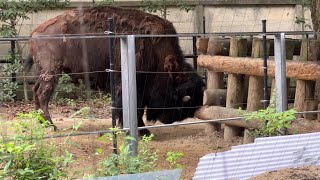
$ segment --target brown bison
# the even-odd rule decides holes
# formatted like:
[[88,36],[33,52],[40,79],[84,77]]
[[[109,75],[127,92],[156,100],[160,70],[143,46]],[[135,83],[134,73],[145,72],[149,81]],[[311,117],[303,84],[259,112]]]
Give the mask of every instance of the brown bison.
[[[42,109],[44,118],[53,124],[50,117],[48,109],[48,103],[56,85],[59,76],[55,74],[68,73],[76,73],[96,71],[103,71],[109,68],[109,51],[108,40],[105,38],[90,38],[82,39],[78,38],[52,39],[46,38],[41,40],[40,36],[54,36],[67,34],[71,35],[80,34],[104,33],[109,27],[107,19],[112,16],[114,20],[114,34],[149,34],[153,35],[166,34],[176,34],[176,30],[170,22],[155,15],[149,14],[142,11],[109,6],[107,7],[96,7],[80,10],[78,9],[69,11],[64,14],[51,19],[41,24],[33,30],[32,37],[29,42],[30,54],[25,66],[28,70],[34,62],[39,68],[40,75],[33,88],[35,100],[35,105],[37,109]],[[190,65],[186,63],[177,37],[153,37],[151,38],[136,38],[136,62],[137,76],[138,126],[145,126],[142,117],[146,107],[147,121],[154,121],[159,120],[163,123],[172,123],[193,116],[196,109],[202,105],[202,91],[204,84],[200,76],[195,73],[190,73],[193,69]],[[75,81],[80,78],[86,78],[89,82],[94,82],[96,87],[108,89],[109,80],[107,74],[93,74],[79,75],[71,75]],[[121,78],[120,73],[115,73],[117,91],[116,96],[116,106],[121,108]],[[120,42],[118,38],[113,41],[115,49],[115,69],[120,71]],[[121,122],[122,120],[121,111],[117,111]],[[161,72],[159,73],[142,73],[142,71],[153,72]],[[148,134],[148,129],[141,133]]]

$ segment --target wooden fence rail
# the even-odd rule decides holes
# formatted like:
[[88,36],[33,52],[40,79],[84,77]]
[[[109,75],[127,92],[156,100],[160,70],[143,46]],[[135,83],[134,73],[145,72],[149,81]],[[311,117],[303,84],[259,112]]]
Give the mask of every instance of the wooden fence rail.
[[[263,108],[262,104],[263,96],[263,62],[262,39],[256,38],[206,38],[200,37],[197,42],[197,49],[200,54],[197,60],[198,66],[208,70],[207,89],[204,94],[204,107],[196,113],[196,116],[201,119],[227,118],[236,116],[234,109],[241,107],[249,112],[258,110]],[[299,111],[312,111],[317,110],[320,105],[320,99],[315,99],[314,90],[315,81],[320,80],[320,64],[315,62],[310,62],[310,57],[308,53],[313,40],[300,40],[286,39],[286,73],[289,88],[291,84],[295,84],[295,96],[294,107]],[[241,133],[242,130],[250,128],[257,128],[260,123],[248,123],[241,120],[230,122],[224,122],[224,139],[229,140],[238,135],[243,133],[246,137],[247,132]],[[274,87],[275,64],[271,57],[268,61],[268,75],[271,79],[270,88],[270,95]],[[267,47],[268,55],[273,56],[274,49],[274,41],[270,39],[267,42]],[[220,124],[208,124],[207,131],[215,131],[220,129]],[[312,115],[306,113],[301,116],[310,119],[316,119],[318,114]],[[228,73],[226,89],[224,83],[224,75]],[[298,60],[294,60],[294,55],[298,55]]]

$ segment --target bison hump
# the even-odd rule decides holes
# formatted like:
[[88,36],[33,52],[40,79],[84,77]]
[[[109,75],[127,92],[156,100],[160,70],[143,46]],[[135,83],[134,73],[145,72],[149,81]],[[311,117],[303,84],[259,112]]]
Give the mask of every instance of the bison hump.
[[33,30],[32,34],[36,32],[41,33],[45,31],[49,26],[55,23],[58,19],[57,18],[54,18],[50,19],[39,25]]
[[46,31],[50,26],[55,25],[57,25],[54,27],[58,29],[56,30],[58,30],[62,33],[66,33],[67,31],[67,22],[61,19],[59,21],[59,18],[58,17],[50,19],[39,25],[32,31],[32,34],[37,33],[42,33]]

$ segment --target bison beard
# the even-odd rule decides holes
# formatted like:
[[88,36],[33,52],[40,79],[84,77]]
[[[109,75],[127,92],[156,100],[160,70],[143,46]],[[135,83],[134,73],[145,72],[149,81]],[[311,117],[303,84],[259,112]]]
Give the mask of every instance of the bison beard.
[[[32,38],[29,42],[29,48],[30,57],[26,62],[26,69],[29,69],[34,62],[39,68],[40,75],[33,88],[35,100],[35,107],[43,110],[43,116],[53,125],[48,109],[48,103],[59,78],[56,74],[61,74],[62,72],[73,73],[80,73],[86,71],[103,71],[109,68],[109,51],[107,40],[102,38],[88,39],[47,39],[35,38],[40,36],[55,35],[89,33],[102,33],[108,29],[107,18],[113,16],[115,29],[115,33],[124,34],[177,34],[171,22],[156,16],[138,10],[113,7],[97,7],[80,10],[72,10],[47,21],[41,24],[32,31]],[[146,112],[148,121],[154,121],[159,120],[163,123],[172,123],[176,121],[180,121],[188,117],[192,117],[197,107],[202,105],[203,81],[196,73],[185,73],[185,71],[193,71],[193,68],[185,62],[182,52],[180,48],[178,38],[174,37],[155,37],[151,38],[136,38],[136,53],[137,71],[158,72],[167,72],[165,73],[137,73],[138,126],[145,126],[142,119],[144,108],[147,108]],[[106,74],[90,74],[86,78],[95,83],[95,87],[102,89],[108,89],[109,79]],[[116,85],[116,106],[121,108],[121,77],[120,73],[115,73]],[[118,38],[113,41],[115,49],[115,69],[120,71],[120,42]],[[79,78],[85,78],[79,75],[71,75],[75,83]],[[119,122],[122,124],[122,111],[118,111]],[[141,134],[149,134],[149,130],[145,130]]]

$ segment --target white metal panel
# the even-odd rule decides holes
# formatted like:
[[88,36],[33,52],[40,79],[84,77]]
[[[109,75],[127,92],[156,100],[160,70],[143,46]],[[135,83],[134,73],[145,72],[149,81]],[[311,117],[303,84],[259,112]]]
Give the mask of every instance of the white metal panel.
[[204,180],[211,179],[215,180],[224,179],[246,179],[268,171],[274,170],[282,168],[303,166],[308,165],[320,165],[320,133],[311,133],[306,134],[283,136],[263,138],[257,138],[254,143],[232,147],[230,151],[219,153],[212,153],[200,158],[196,172],[193,178],[195,180]]

